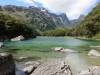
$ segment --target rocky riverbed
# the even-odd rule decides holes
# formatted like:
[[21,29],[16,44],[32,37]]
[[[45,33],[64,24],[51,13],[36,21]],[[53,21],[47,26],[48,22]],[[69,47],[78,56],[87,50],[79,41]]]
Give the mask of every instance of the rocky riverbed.
[[[81,71],[76,73],[74,73],[72,68],[70,64],[66,63],[65,59],[51,59],[45,62],[33,61],[27,61],[20,65],[22,66],[20,67],[19,68],[17,63],[15,66],[14,60],[12,55],[7,53],[0,53],[0,75],[100,75],[100,66],[87,66],[89,67],[83,70],[81,68]],[[80,66],[82,65],[80,64],[79,64]]]

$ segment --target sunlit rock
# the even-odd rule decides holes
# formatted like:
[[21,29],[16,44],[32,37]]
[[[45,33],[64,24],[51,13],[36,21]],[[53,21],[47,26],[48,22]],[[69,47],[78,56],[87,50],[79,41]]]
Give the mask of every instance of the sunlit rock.
[[49,61],[43,64],[38,67],[37,68],[31,75],[72,75],[72,72],[69,66],[64,64],[64,61],[60,60],[52,60],[54,61]]
[[23,71],[28,74],[31,74],[40,64],[40,62],[36,61],[27,61],[29,62],[25,62],[22,66],[23,66],[22,71]]
[[90,74],[91,75],[100,75],[100,66],[95,66],[91,69]]
[[71,52],[69,53],[77,52],[71,49],[64,49],[60,51],[63,52]]
[[65,48],[61,47],[55,47],[54,50],[57,51],[61,51]]
[[88,55],[91,56],[95,56],[99,57],[100,56],[100,52],[97,51],[93,49],[89,51]]
[[11,39],[11,41],[20,41],[26,39],[21,35],[17,37]]

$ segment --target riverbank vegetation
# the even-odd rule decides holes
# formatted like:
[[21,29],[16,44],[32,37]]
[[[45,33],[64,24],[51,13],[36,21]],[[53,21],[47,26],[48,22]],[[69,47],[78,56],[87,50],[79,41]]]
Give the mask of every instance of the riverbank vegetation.
[[[56,27],[57,26],[53,25],[52,20],[50,23],[52,23],[52,25],[51,27],[48,23],[49,26],[45,25],[47,26],[42,26],[44,22],[44,20],[43,18],[40,18],[43,19],[43,21],[40,20],[41,19],[36,19],[36,18],[32,17],[32,19],[35,18],[34,19],[41,21],[41,22],[35,22],[35,20],[34,20],[30,20],[30,18],[29,18],[27,13],[26,17],[24,14],[22,18],[22,14],[20,15],[15,11],[20,12],[19,10],[14,11],[14,12],[11,12],[11,9],[13,8],[9,9],[9,13],[10,11],[11,13],[10,15],[7,10],[5,13],[2,9],[0,12],[0,39],[9,39],[17,36],[22,35],[26,38],[35,37],[39,35],[42,36],[72,36],[79,37],[94,38],[100,38],[100,4],[98,4],[93,10],[93,11],[88,14],[84,19],[82,22],[76,24],[79,24],[75,26],[71,27],[73,28],[68,27],[70,28],[62,26]],[[36,17],[37,17],[37,15],[39,16],[39,15],[41,16],[44,14],[40,15],[39,10],[38,12],[37,10],[38,14],[36,15],[31,14],[32,15]],[[39,23],[42,25],[38,26],[38,24]],[[26,14],[26,13],[27,12],[23,13]],[[16,14],[17,15],[13,14],[16,13]],[[34,13],[36,14],[35,11]],[[35,7],[34,9],[36,9]],[[22,8],[21,11],[22,12]],[[44,15],[43,17],[45,17]],[[48,20],[49,22],[49,19]],[[52,27],[53,26],[53,29]]]
[[50,31],[43,32],[43,36],[66,36],[67,32],[68,34],[69,29],[67,28],[58,28],[54,30],[48,30]]
[[78,36],[92,37],[96,36],[94,37],[99,38],[100,38],[100,4],[98,4],[93,10],[93,11],[89,13],[81,23],[72,30],[71,35]]
[[78,37],[76,36],[80,37],[93,38],[99,38],[100,40],[100,4],[98,4],[93,10],[93,11],[88,14],[80,24],[75,27],[74,27],[70,29],[66,28],[65,30],[65,28],[52,30],[50,31],[44,32],[44,35],[51,36],[59,36],[57,35],[64,36],[73,36]]
[[17,18],[8,14],[2,13],[0,13],[0,39],[3,39],[1,40],[6,39],[10,39],[14,37],[16,37],[20,35],[22,35],[26,38],[34,37],[39,33],[32,27],[30,26],[32,25],[30,25],[21,19],[19,18]]

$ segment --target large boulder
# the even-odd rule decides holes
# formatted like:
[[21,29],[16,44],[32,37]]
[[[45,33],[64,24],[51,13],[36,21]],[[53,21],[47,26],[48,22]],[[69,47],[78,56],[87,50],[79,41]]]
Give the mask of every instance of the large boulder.
[[37,69],[30,75],[72,75],[72,74],[71,70],[69,66],[65,64],[63,60],[51,60],[53,61],[49,60],[51,61],[46,62],[43,64],[37,67]]
[[0,75],[15,75],[15,65],[12,55],[7,53],[0,53]]
[[4,45],[3,42],[0,42],[0,47],[1,49]]
[[88,54],[89,56],[93,56],[100,57],[100,52],[96,51],[98,50],[91,49],[93,50],[90,50]]
[[20,41],[26,39],[21,35],[17,37],[11,39],[11,41]]

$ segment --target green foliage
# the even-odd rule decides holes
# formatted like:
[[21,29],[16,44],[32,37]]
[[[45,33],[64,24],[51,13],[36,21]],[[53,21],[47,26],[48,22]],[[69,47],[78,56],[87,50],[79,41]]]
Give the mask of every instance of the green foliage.
[[54,30],[51,30],[44,32],[43,33],[44,36],[65,36],[68,31],[68,29],[66,28],[58,28]]
[[31,37],[35,37],[37,33],[36,30],[31,27],[29,26],[31,25],[29,25],[24,21],[20,19],[7,14],[1,13],[0,14],[0,37],[4,38],[3,39],[15,37],[21,35],[22,35],[27,38]]
[[100,33],[100,4],[98,4],[93,10],[92,12],[88,14],[89,15],[85,17],[87,18],[83,19],[85,20],[81,22],[79,26],[78,26],[74,29],[70,30],[73,31],[69,34],[72,35],[77,36],[81,36],[92,37],[99,33]]

